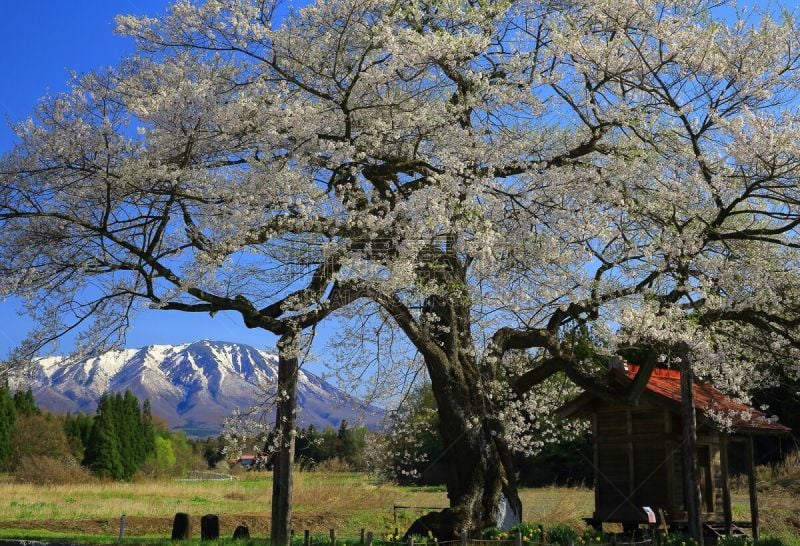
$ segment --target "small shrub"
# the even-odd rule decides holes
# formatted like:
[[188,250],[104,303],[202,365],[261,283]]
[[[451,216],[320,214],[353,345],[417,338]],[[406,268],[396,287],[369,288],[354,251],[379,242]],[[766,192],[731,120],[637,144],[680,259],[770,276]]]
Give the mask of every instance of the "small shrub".
[[524,522],[515,525],[512,529],[513,533],[519,532],[522,536],[522,540],[526,542],[540,542],[542,530],[540,525],[532,523],[524,523]]
[[752,546],[753,542],[749,537],[745,536],[726,536],[718,539],[718,546]]
[[587,545],[605,543],[611,542],[611,535],[603,532],[592,529],[587,529],[578,537],[577,542],[580,545],[586,544]]
[[350,465],[343,459],[337,457],[333,458],[327,459],[316,464],[313,468],[314,471],[323,472],[349,472],[352,470]]
[[417,544],[427,546],[438,545],[438,541],[434,538],[432,533],[429,531],[427,536],[417,535],[413,535],[413,541],[416,546]]
[[481,534],[483,539],[490,540],[498,540],[500,535],[502,532],[501,530],[495,527],[490,527],[483,530]]
[[760,538],[752,543],[752,546],[787,546],[787,543],[779,537],[767,536]]
[[665,546],[697,546],[696,541],[689,536],[685,534],[681,533],[670,533],[669,535],[663,538],[662,545]]
[[74,458],[68,457],[56,458],[47,456],[27,455],[18,462],[14,475],[16,481],[23,483],[31,483],[41,485],[87,483],[95,480],[87,470],[78,464]]
[[567,525],[559,524],[548,529],[547,533],[548,541],[553,544],[558,544],[562,546],[568,546],[577,540],[578,536],[576,531]]

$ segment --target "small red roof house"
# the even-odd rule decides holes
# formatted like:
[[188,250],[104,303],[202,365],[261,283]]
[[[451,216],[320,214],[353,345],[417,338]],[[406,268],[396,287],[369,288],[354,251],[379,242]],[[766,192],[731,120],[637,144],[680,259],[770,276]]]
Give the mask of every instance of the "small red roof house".
[[257,463],[257,459],[256,455],[250,454],[243,454],[233,461],[235,464],[239,464],[241,467],[249,469],[254,467]]
[[[621,523],[630,530],[648,521],[643,507],[648,507],[656,513],[659,522],[676,529],[684,528],[687,522],[682,472],[681,374],[678,370],[655,369],[637,405],[612,402],[587,392],[560,409],[559,414],[565,418],[586,418],[591,420],[594,461],[595,512],[588,522],[598,528],[605,522]],[[698,480],[701,490],[701,512],[706,532],[719,534],[736,532],[740,527],[751,527],[754,536],[758,536],[758,512],[753,465],[753,434],[783,434],[791,431],[761,412],[734,400],[707,384],[696,382],[693,388],[697,421],[697,442]],[[750,483],[751,522],[732,522],[728,469],[728,445],[742,442],[746,448]],[[610,385],[621,389],[629,385],[640,368],[624,362],[610,371]],[[724,416],[729,427],[720,427],[718,416]]]

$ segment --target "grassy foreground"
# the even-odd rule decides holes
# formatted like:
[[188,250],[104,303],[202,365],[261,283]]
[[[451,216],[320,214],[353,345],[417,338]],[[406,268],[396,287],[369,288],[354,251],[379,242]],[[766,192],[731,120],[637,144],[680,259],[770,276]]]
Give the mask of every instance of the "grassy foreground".
[[[219,515],[223,535],[229,535],[238,524],[247,523],[253,536],[267,535],[270,509],[271,477],[269,473],[251,472],[231,481],[182,482],[171,480],[126,483],[116,482],[45,486],[4,482],[0,483],[0,537],[91,536],[117,536],[120,515],[127,514],[126,535],[141,537],[168,537],[175,512],[186,512],[197,518],[192,527],[199,531],[199,516],[211,513]],[[356,537],[362,527],[377,533],[388,533],[396,526],[402,529],[426,510],[398,509],[395,523],[394,505],[434,508],[447,506],[446,492],[440,487],[404,487],[376,483],[359,473],[298,472],[295,479],[294,520],[296,533],[308,529],[313,533],[325,533],[333,527],[341,537]],[[575,523],[591,513],[593,501],[592,490],[571,488],[524,489],[521,494],[525,508],[524,520]]]
[[[222,536],[229,536],[237,525],[247,523],[254,538],[267,536],[270,509],[271,477],[269,473],[244,473],[235,481],[184,482],[168,480],[125,483],[115,482],[44,486],[0,481],[0,538],[80,538],[82,542],[109,542],[116,539],[121,514],[127,514],[126,536],[134,538],[164,539],[170,535],[172,519],[176,512],[186,512],[194,516],[193,529],[199,534],[199,516],[211,513],[219,515]],[[360,473],[297,472],[294,500],[294,525],[297,534],[308,528],[313,533],[327,533],[328,529],[335,528],[339,537],[357,537],[362,527],[379,534],[388,533],[396,527],[403,529],[426,509],[393,509],[395,505],[421,507],[432,509],[447,506],[446,492],[440,487],[405,487],[375,483]],[[525,521],[549,524],[562,523],[582,528],[582,518],[591,515],[593,507],[593,491],[583,488],[542,488],[521,490]],[[749,516],[746,497],[737,494],[733,511],[738,520]],[[775,502],[767,497],[761,504]]]

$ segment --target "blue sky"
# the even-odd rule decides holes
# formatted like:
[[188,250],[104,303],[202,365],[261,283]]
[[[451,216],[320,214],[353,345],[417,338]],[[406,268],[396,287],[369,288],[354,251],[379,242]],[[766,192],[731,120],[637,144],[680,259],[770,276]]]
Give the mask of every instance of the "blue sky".
[[[120,13],[156,15],[163,12],[169,2],[165,0],[41,0],[37,2],[4,2],[0,26],[0,109],[4,120],[0,127],[0,154],[13,146],[14,136],[7,123],[23,120],[32,112],[39,98],[49,93],[57,93],[66,89],[70,70],[82,72],[114,64],[134,50],[133,40],[113,34],[115,15]],[[276,338],[267,332],[247,329],[235,315],[218,314],[213,320],[205,314],[199,315],[174,312],[150,311],[137,316],[128,334],[127,346],[134,347],[155,343],[180,343],[204,338],[248,343],[261,348],[274,346]],[[27,317],[18,315],[21,307],[17,300],[0,302],[0,359],[23,338],[32,325]],[[71,348],[70,340],[65,340],[61,349]]]

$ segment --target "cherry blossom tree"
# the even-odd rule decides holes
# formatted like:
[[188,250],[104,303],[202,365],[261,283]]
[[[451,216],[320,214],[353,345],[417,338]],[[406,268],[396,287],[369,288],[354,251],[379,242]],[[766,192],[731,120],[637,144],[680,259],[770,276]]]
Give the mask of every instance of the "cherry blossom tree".
[[[603,397],[636,401],[656,365],[680,365],[740,396],[775,372],[797,373],[800,285],[798,281],[800,134],[797,100],[800,46],[797,21],[788,12],[747,14],[725,0],[503,0],[321,0],[288,15],[266,1],[207,0],[201,3],[179,1],[162,17],[119,17],[119,31],[138,38],[139,53],[116,68],[76,78],[71,92],[44,100],[32,119],[17,126],[18,144],[3,161],[0,197],[0,293],[23,295],[41,325],[18,355],[23,358],[67,329],[83,327],[88,345],[115,339],[138,306],[203,313],[236,312],[248,326],[281,335],[282,393],[290,405],[300,334],[336,312],[365,332],[392,337],[392,347],[414,352],[432,382],[447,458],[449,509],[424,521],[450,533],[513,523],[522,514],[511,454],[533,441],[519,415],[539,415],[549,407],[538,387],[558,375]],[[631,346],[646,348],[640,372],[626,392],[613,391],[596,364]],[[284,433],[292,437],[293,407],[278,409]],[[597,343],[589,354],[574,334],[588,327]]]

